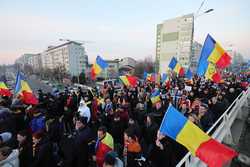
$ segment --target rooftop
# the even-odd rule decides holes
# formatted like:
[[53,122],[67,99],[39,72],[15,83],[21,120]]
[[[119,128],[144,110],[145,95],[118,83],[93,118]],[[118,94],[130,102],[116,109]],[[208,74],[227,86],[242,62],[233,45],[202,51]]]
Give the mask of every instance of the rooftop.
[[72,43],[77,45],[81,45],[82,44],[74,41],[71,41],[67,42],[63,44],[57,46],[51,47],[44,51],[49,51],[62,47],[66,45],[68,45],[72,44]]

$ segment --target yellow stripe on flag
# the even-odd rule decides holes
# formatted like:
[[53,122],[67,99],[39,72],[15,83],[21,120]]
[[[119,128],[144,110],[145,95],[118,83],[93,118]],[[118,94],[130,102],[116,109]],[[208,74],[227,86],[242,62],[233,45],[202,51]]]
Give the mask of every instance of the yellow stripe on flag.
[[103,143],[112,149],[114,149],[113,139],[111,135],[108,133],[106,133],[106,135],[102,141],[102,143]]
[[208,61],[213,63],[216,64],[224,53],[225,53],[224,49],[217,43],[216,43],[214,48],[212,52],[208,58]]
[[208,79],[212,80],[212,76],[216,73],[216,69],[215,65],[214,65],[210,63],[209,64],[207,70],[205,74],[205,77]]
[[120,76],[120,78],[124,84],[124,85],[129,86],[130,84],[126,76]]
[[154,104],[160,101],[160,97],[158,96],[153,97],[151,98],[151,102]]
[[174,69],[174,70],[178,75],[181,68],[181,65],[178,63],[177,63]]
[[94,73],[97,74],[97,75],[101,73],[102,69],[97,63],[94,63],[93,67],[94,65],[93,69],[94,67]]
[[23,80],[21,80],[21,90],[19,91],[24,91],[32,93],[32,91],[27,82]]
[[182,129],[179,133],[176,138],[177,141],[183,145],[195,156],[196,151],[202,143],[203,143],[209,140],[211,138],[199,128],[190,121],[188,120]]
[[4,82],[0,82],[0,88],[3,89],[8,89]]

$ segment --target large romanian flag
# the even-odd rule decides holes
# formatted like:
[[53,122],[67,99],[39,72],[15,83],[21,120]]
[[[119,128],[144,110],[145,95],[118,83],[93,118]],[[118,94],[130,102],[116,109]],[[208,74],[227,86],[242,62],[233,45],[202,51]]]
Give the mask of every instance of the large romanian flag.
[[106,154],[107,153],[112,150],[114,149],[114,144],[112,136],[108,133],[107,134],[107,131],[105,136],[102,140],[98,140],[96,144],[96,162],[98,167],[102,167],[104,162],[104,158]]
[[134,76],[121,76],[119,77],[121,81],[122,81],[124,85],[134,87],[138,84],[137,83],[138,78]]
[[18,95],[20,95],[22,97],[23,103],[28,104],[34,105],[38,104],[38,100],[37,99],[33,93],[26,79],[25,80],[25,76],[23,75],[19,72],[18,72],[16,80],[15,94]]
[[172,70],[176,72],[179,76],[183,76],[185,74],[185,70],[184,69],[178,62],[175,57],[173,57],[170,62],[168,67]]
[[99,75],[101,72],[103,70],[108,67],[108,66],[107,62],[98,55],[96,58],[96,60],[92,67],[91,71],[91,75],[92,79],[95,79],[97,75]]
[[201,76],[205,75],[206,72],[209,64],[209,62],[216,65],[219,68],[224,68],[231,64],[231,58],[219,44],[208,34],[205,40],[201,53],[197,69],[197,73],[200,77]]
[[200,128],[190,121],[176,109],[170,104],[165,114],[160,127],[160,132],[164,135],[166,135],[170,137],[187,148],[191,152],[193,156],[197,156],[210,167],[222,167],[226,162],[230,161],[233,157],[237,156],[238,153],[232,149],[218,142],[214,139],[209,136],[200,129]]
[[2,96],[6,96],[10,97],[12,94],[3,81],[0,81],[0,95]]
[[208,59],[208,61],[214,64],[219,68],[224,68],[228,67],[231,63],[231,58],[226,51],[222,48],[218,42],[216,42],[208,33],[208,37],[207,38],[211,41],[206,44],[211,45],[210,47],[209,45],[210,50],[208,50],[207,54],[209,54]]

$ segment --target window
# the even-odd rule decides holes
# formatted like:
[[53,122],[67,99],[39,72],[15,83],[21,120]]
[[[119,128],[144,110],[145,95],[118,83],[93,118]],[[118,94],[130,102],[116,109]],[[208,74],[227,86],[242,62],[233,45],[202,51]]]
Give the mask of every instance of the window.
[[164,33],[162,39],[163,42],[171,41],[175,41],[178,40],[179,36],[179,33],[177,32],[174,32],[170,33]]

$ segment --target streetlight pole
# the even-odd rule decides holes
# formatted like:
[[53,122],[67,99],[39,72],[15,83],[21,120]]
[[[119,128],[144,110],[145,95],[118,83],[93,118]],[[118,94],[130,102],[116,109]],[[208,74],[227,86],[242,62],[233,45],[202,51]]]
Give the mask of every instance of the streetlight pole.
[[196,14],[194,17],[194,19],[196,19],[201,16],[203,15],[211,12],[215,10],[211,8],[212,9],[209,9],[200,14],[201,15]]

